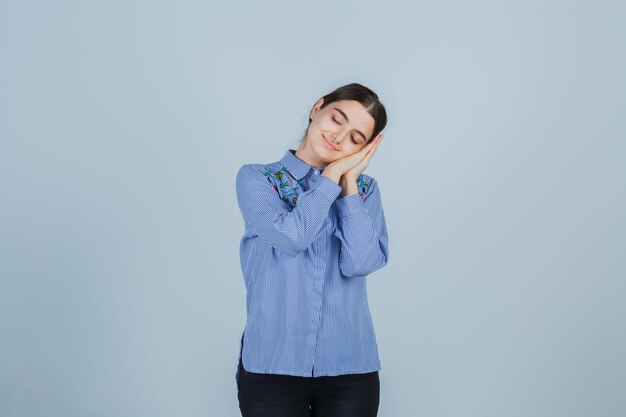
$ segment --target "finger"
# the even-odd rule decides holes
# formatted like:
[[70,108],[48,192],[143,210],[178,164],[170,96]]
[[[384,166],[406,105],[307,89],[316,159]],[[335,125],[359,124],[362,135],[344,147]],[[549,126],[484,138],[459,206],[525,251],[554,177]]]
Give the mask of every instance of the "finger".
[[367,155],[370,155],[374,153],[377,149],[382,139],[382,135],[379,135],[375,140],[375,142],[368,152]]
[[375,143],[369,151],[363,158],[359,164],[359,165],[363,164],[366,167],[371,159],[373,155],[376,151],[378,147],[378,143]]
[[361,162],[365,160],[365,159],[378,144],[382,138],[382,134],[378,134],[376,137],[369,142],[359,151],[349,156],[349,158],[354,158],[358,161],[356,165],[360,165]]
[[363,157],[366,154],[377,144],[379,140],[379,136],[377,136],[377,137],[373,139],[362,148],[359,152]]
[[378,134],[370,143],[371,147],[373,147],[377,146],[380,142],[382,140],[383,136],[382,134]]

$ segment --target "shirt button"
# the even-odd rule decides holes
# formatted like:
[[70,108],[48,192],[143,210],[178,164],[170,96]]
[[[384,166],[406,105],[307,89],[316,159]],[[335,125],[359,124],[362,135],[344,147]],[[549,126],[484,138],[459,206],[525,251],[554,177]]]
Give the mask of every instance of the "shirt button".
[[320,171],[317,169],[316,169],[312,172],[314,172],[314,175],[319,175]]

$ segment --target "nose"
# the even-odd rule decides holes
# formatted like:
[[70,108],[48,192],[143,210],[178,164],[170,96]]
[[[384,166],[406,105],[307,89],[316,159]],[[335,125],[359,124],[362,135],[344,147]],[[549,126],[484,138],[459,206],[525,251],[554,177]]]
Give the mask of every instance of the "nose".
[[[340,143],[343,139],[343,137],[344,135],[340,133],[332,132],[330,136],[333,143],[336,144]],[[338,141],[338,136],[341,139],[339,140]]]

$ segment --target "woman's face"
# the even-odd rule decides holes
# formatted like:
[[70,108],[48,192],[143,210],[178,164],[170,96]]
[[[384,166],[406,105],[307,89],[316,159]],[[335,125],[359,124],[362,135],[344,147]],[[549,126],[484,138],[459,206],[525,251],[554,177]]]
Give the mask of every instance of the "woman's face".
[[320,98],[311,111],[312,120],[308,128],[308,133],[305,140],[305,146],[308,150],[309,157],[320,162],[321,166],[359,151],[366,145],[373,132],[375,122],[373,118],[358,101],[350,100],[335,101],[320,109],[324,101]]

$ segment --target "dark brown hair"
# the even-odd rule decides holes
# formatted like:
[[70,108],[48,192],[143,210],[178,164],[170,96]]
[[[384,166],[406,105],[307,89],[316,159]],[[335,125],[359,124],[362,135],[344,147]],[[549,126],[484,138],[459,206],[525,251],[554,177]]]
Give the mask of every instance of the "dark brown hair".
[[[333,102],[341,100],[355,100],[362,104],[367,111],[373,118],[375,123],[372,135],[367,141],[377,136],[383,130],[387,123],[387,114],[384,106],[380,101],[378,95],[370,89],[358,83],[350,83],[340,87],[322,97],[324,100],[320,110]],[[301,142],[305,139],[308,133],[308,125],[300,141]],[[309,126],[312,120],[309,116]]]

